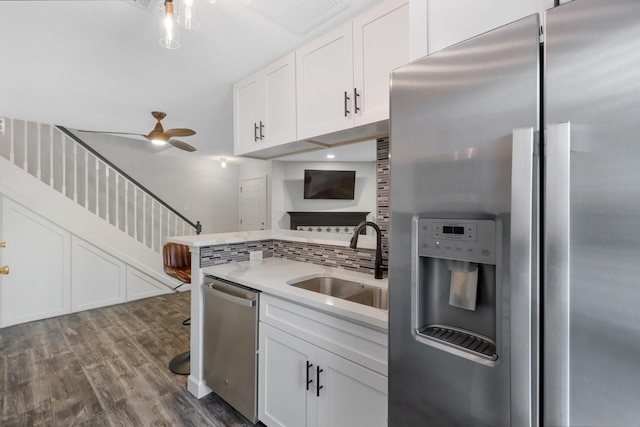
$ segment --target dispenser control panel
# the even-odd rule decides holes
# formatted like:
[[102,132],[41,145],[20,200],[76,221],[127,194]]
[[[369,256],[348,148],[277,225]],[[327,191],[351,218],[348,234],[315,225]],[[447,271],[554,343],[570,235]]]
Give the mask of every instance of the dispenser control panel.
[[428,257],[449,259],[489,264],[496,264],[496,221],[489,220],[448,219],[418,218],[417,223],[418,255]]

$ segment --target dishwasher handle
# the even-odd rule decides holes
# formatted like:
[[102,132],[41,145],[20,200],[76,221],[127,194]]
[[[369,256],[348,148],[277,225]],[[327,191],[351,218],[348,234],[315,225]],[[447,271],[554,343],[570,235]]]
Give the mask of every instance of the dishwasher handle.
[[[244,296],[237,296],[223,290],[213,286],[217,284],[214,282],[212,283],[206,283],[205,286],[206,291],[211,293],[216,296],[229,302],[246,307],[252,307],[256,306],[256,301],[255,293],[251,292],[246,293],[253,295],[253,298],[247,298]],[[232,284],[227,286],[233,286]]]

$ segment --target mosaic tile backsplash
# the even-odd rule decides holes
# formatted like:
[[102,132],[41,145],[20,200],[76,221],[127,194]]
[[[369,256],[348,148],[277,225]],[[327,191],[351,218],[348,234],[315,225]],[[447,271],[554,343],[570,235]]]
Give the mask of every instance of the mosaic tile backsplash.
[[273,239],[260,241],[248,242],[201,247],[200,252],[200,266],[205,267],[234,262],[249,260],[249,252],[259,250],[263,250],[263,258],[273,257]]
[[263,258],[272,257],[279,257],[297,261],[306,262],[326,266],[373,274],[374,270],[375,251],[370,249],[361,249],[353,250],[345,247],[276,240],[265,240],[257,242],[247,242],[203,247],[200,251],[200,266],[205,267],[233,262],[245,261],[249,260],[249,251],[263,250]]

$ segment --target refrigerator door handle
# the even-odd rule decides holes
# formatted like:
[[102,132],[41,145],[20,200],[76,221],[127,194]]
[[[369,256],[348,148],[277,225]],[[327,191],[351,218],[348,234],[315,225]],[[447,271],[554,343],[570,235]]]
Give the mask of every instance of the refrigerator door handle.
[[510,312],[512,325],[511,344],[511,425],[536,425],[537,415],[535,410],[537,391],[535,377],[534,341],[538,337],[533,335],[537,320],[533,317],[538,313],[534,306],[533,289],[534,273],[533,269],[534,221],[538,220],[534,214],[534,161],[535,135],[533,127],[513,129],[512,138],[511,214],[510,257],[511,293]]
[[544,329],[544,351],[543,360],[544,366],[543,425],[570,426],[569,411],[569,320],[570,268],[569,262],[570,246],[570,122],[546,125],[546,176],[545,195],[546,227],[544,240],[545,268],[544,303],[545,308]]

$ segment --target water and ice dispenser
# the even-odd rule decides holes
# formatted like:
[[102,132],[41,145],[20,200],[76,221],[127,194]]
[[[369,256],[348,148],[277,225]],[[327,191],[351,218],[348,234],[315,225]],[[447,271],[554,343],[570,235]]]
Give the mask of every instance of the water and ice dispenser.
[[495,365],[498,355],[496,344],[497,326],[499,319],[500,300],[497,269],[499,224],[493,219],[464,219],[416,218],[414,225],[416,244],[416,268],[412,288],[413,305],[412,316],[415,338],[420,342],[486,365]]

